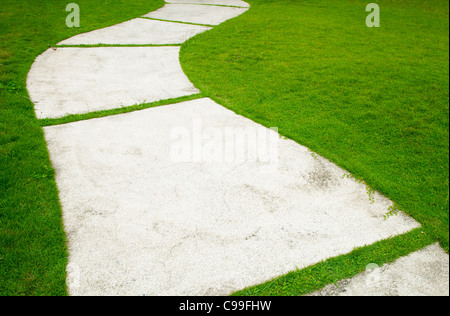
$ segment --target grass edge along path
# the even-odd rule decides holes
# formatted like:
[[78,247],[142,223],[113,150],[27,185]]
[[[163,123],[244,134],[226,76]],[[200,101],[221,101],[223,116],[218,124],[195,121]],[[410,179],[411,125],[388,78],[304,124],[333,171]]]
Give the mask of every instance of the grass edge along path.
[[61,41],[76,35],[121,23],[156,10],[164,5],[163,0],[117,0],[113,1],[87,0],[77,0],[81,13],[81,28],[68,28],[65,23],[68,14],[65,10],[67,3],[53,0],[2,0],[0,4],[0,296],[67,296],[66,278],[67,252],[66,235],[62,223],[62,212],[55,179],[41,124],[34,114],[34,104],[30,101],[26,86],[27,74],[35,58]]
[[42,127],[60,125],[80,121],[110,116],[122,114],[146,109],[156,107],[175,104],[188,101],[199,99],[204,96],[200,93],[198,94],[190,95],[177,98],[167,99],[149,103],[139,104],[131,106],[124,107],[107,110],[96,111],[83,114],[76,114],[65,116],[60,118],[48,119],[40,119],[39,121]]
[[[286,1],[282,3],[269,0],[248,0],[252,7],[244,14],[188,41],[181,48],[180,59],[183,69],[193,83],[207,97],[237,113],[267,127],[278,126],[280,134],[305,146],[347,170],[357,179],[363,179],[370,189],[378,191],[394,201],[395,206],[387,215],[391,215],[400,210],[420,222],[422,227],[409,233],[356,250],[348,255],[340,256],[236,293],[234,295],[303,295],[319,289],[330,283],[353,276],[364,270],[367,264],[375,262],[380,265],[393,261],[438,241],[448,254],[448,76],[448,19],[448,2],[438,0],[425,2],[418,1],[393,3],[389,0],[378,1],[382,7],[384,26],[390,22],[386,42],[373,31],[369,34],[364,24],[366,2],[359,0],[351,0],[343,2]],[[408,136],[425,135],[423,140],[405,144],[413,154],[392,152],[408,164],[409,171],[399,178],[392,176],[385,179],[383,173],[367,172],[367,162],[350,159],[320,142],[320,138],[331,143],[337,138],[325,135],[329,127],[340,126],[349,129],[355,123],[330,119],[322,126],[319,118],[312,116],[309,123],[319,124],[323,130],[297,132],[299,125],[284,123],[295,118],[299,113],[309,113],[292,105],[308,104],[301,101],[317,101],[320,110],[333,115],[320,94],[313,94],[323,88],[325,97],[328,90],[338,90],[344,97],[341,104],[344,110],[351,109],[352,102],[359,102],[359,93],[346,95],[354,84],[361,84],[357,75],[363,72],[350,68],[350,78],[341,76],[333,87],[333,70],[348,67],[338,54],[352,43],[347,37],[341,37],[339,32],[350,33],[361,32],[361,28],[364,32],[363,40],[376,43],[369,55],[387,68],[387,78],[393,78],[394,89],[399,89],[403,96],[400,102],[404,107],[392,108],[397,98],[392,92],[392,100],[378,92],[379,81],[368,93],[375,95],[368,105],[370,112],[355,110],[355,119],[364,119],[368,124],[361,129],[363,137],[354,139],[360,142],[362,150],[375,153],[381,149],[369,149],[371,124],[377,123],[380,114],[369,107],[381,104],[386,107],[386,115],[399,115],[398,119],[416,123],[402,125],[388,141],[394,149],[402,139],[409,140]],[[297,68],[298,74],[290,70],[302,61],[320,60],[326,61],[306,73]],[[386,63],[382,45],[390,44],[400,57],[397,64]],[[310,35],[320,39],[314,51],[301,55],[295,53],[307,45]],[[423,36],[429,27],[437,28],[434,51],[427,51],[430,40]],[[329,81],[307,82],[317,73],[326,73],[331,68]],[[388,34],[397,27],[392,21],[401,23],[404,38],[397,42],[395,33]],[[369,162],[383,169],[383,164],[398,163],[394,159],[377,160]],[[328,39],[341,46],[327,54],[325,44]],[[418,120],[407,112],[410,104],[413,113],[422,114],[428,109],[430,116],[422,115]],[[357,42],[354,55],[365,51],[365,42]],[[422,71],[413,71],[411,78],[407,72],[425,64],[426,57],[431,59]],[[417,183],[418,190],[407,188],[401,182]],[[421,176],[407,174],[416,168],[425,171]],[[354,23],[356,18],[363,26],[352,26],[346,31],[348,21]],[[433,136],[433,127],[447,123],[445,130],[438,130]],[[329,14],[337,7],[343,10],[342,16]],[[302,22],[311,24],[308,31],[301,33]],[[410,94],[412,85],[422,92],[416,96]],[[421,182],[434,183],[432,190],[422,190],[426,186]],[[368,61],[356,58],[356,62],[363,68]],[[429,164],[434,167],[433,176],[426,171]],[[411,86],[402,86],[401,81],[411,80]],[[304,92],[294,86],[291,82],[307,88]],[[430,150],[429,140],[440,146]],[[400,48],[408,42],[414,49]],[[433,92],[437,98],[430,97],[426,92]],[[294,73],[291,80],[284,73]],[[438,99],[440,108],[434,113]],[[295,11],[294,5],[304,7]],[[295,93],[303,98],[294,99]],[[296,33],[303,35],[299,41]],[[447,65],[440,70],[437,65]],[[286,90],[284,96],[277,92]],[[336,99],[328,98],[335,105]],[[440,18],[432,22],[434,15]],[[442,79],[441,70],[447,79]],[[436,156],[437,148],[442,153]],[[406,73],[397,72],[403,68]],[[308,12],[316,15],[305,16]],[[297,59],[289,59],[290,54]],[[373,72],[375,79],[379,73]],[[348,139],[354,135],[344,135]],[[447,22],[442,22],[443,15]]]
[[405,234],[393,237],[367,246],[354,249],[351,253],[344,255],[328,259],[314,265],[294,271],[259,285],[252,286],[232,294],[232,296],[299,296],[309,294],[321,289],[329,284],[334,284],[339,281],[351,278],[364,271],[368,265],[374,263],[380,266],[393,262],[397,259],[424,248],[435,242],[433,239],[426,235],[420,227]]
[[[393,260],[403,254],[406,254],[420,248],[419,246],[425,246],[433,240],[428,237],[423,237],[422,231],[415,230],[411,233],[405,234],[402,238],[398,237],[393,238],[394,242],[384,241],[379,244],[356,250],[352,254],[326,260],[327,264],[323,267],[323,263],[298,271],[290,273],[286,278],[290,278],[294,275],[296,280],[290,290],[285,291],[286,283],[294,283],[288,282],[282,276],[277,282],[271,281],[265,284],[270,284],[276,288],[270,293],[279,293],[275,295],[298,295],[306,293],[343,278],[351,277],[358,270],[362,271],[365,266],[363,263],[358,263],[358,259],[354,260],[354,255],[365,263],[372,263],[376,257],[380,258],[380,265],[390,258]],[[17,270],[13,272],[12,277],[4,278],[2,266],[8,260],[11,265],[11,255],[8,259],[8,255],[0,251],[0,275],[2,278],[2,283],[0,286],[0,295],[9,294],[36,295],[62,295],[67,294],[65,288],[63,289],[65,278],[65,258],[61,261],[60,252],[56,251],[56,257],[49,256],[49,253],[42,254],[39,249],[34,253],[29,249],[37,244],[29,245],[21,245],[19,251],[28,258],[26,272]],[[53,195],[49,198],[48,191],[46,203],[51,203],[50,209],[60,212],[60,205],[57,211],[54,206],[57,201],[57,192],[55,192],[55,187],[53,171],[46,162],[33,175],[39,183],[38,187],[41,185],[48,188],[52,186]],[[301,279],[306,280],[315,279],[324,268],[328,271],[334,271],[330,277],[322,280],[316,281],[315,285],[303,285],[300,290],[298,286],[304,283]],[[27,240],[18,235],[22,234],[26,231],[33,231],[27,227],[21,227],[25,231],[19,232],[11,230],[6,225],[7,231],[0,231],[2,237],[7,234],[12,235],[16,234],[16,238],[21,239],[27,243]],[[52,269],[48,270],[48,267],[40,265],[40,261],[43,254],[49,261],[58,262]],[[35,235],[30,238],[37,239],[46,244],[45,246],[39,245],[40,249],[44,248],[48,249],[49,244],[56,241],[53,239],[44,241],[41,236]],[[81,120],[87,117],[65,117],[59,123]],[[56,121],[48,121],[42,120],[38,122],[38,126],[47,126],[58,124]],[[338,272],[341,270],[332,267],[341,266],[346,260],[346,258],[353,258],[350,263],[340,268],[346,270],[343,272]],[[9,141],[5,142],[2,138],[1,144],[10,145],[14,140],[16,136],[10,136],[6,135]],[[388,250],[393,252],[388,256],[382,256],[383,249],[383,245],[389,246]],[[4,89],[8,93],[17,92],[13,85],[5,85],[8,89]],[[41,155],[37,161],[42,161],[42,154],[46,155],[48,161],[48,154],[45,146],[45,154],[43,148],[39,148]],[[31,200],[19,205],[20,209],[26,209],[33,201]],[[20,152],[14,151],[5,159],[20,156]],[[22,274],[21,281],[13,280],[14,275]],[[4,224],[5,213],[0,213],[0,223]],[[110,115],[114,113],[96,113],[95,115],[101,116]],[[8,204],[6,200],[2,200],[0,206],[3,207]],[[57,227],[60,214],[55,217],[51,215],[56,222]],[[6,182],[1,184],[7,188],[11,183]],[[367,258],[362,260],[362,254],[371,255]],[[45,216],[48,216],[48,205],[44,205],[44,209],[47,209]],[[5,241],[12,244],[15,241],[11,239]],[[217,101],[222,101],[214,96],[210,96]],[[250,295],[259,295],[257,290]],[[26,163],[31,164],[32,159],[28,159]],[[18,90],[24,97],[23,89]],[[55,233],[60,235],[63,232],[60,230]],[[14,266],[18,262],[14,262],[10,267]],[[64,271],[64,279],[60,272]],[[52,280],[52,282],[45,283],[44,279],[47,281]],[[237,293],[252,293],[241,291]],[[43,140],[43,133],[39,137]],[[36,128],[35,122],[31,124]],[[121,114],[124,109],[119,109]],[[51,227],[56,227],[54,222]],[[403,243],[407,245],[401,248]],[[0,160],[3,166],[4,161]],[[2,134],[5,130],[0,130]],[[57,239],[56,243],[61,243]],[[4,134],[0,135],[4,138]],[[38,188],[37,192],[41,192]],[[42,207],[39,212],[43,210]]]
[[[384,14],[384,28],[369,31],[363,22],[366,15],[362,0],[334,1],[286,1],[281,4],[270,0],[248,0],[253,7],[241,16],[189,40],[181,49],[180,59],[183,69],[190,79],[203,94],[231,110],[265,126],[278,126],[280,134],[303,145],[340,166],[395,202],[397,207],[420,222],[428,233],[436,238],[448,253],[448,208],[448,45],[448,2],[436,0],[425,3],[418,1],[394,3],[389,0],[380,1]],[[385,46],[394,56],[391,61],[383,50]],[[334,50],[325,47],[327,41],[336,46]],[[430,30],[434,30],[433,38],[424,36]],[[316,50],[309,53],[303,46]],[[405,38],[398,41],[400,32]],[[392,80],[392,89],[386,80]],[[274,32],[263,31],[270,27]]]

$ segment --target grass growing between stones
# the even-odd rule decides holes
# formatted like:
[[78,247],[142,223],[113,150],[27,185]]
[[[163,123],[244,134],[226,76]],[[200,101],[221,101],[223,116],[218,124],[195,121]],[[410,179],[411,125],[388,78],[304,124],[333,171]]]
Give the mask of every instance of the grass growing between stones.
[[28,98],[26,87],[26,76],[35,58],[48,48],[65,39],[77,34],[113,25],[126,21],[155,10],[165,3],[161,0],[114,0],[110,1],[98,0],[77,0],[81,13],[81,27],[69,29],[65,25],[67,1],[55,0],[2,0],[0,4],[0,295],[67,295],[65,280],[67,259],[66,243],[61,218],[61,211],[54,176],[40,123],[35,117],[32,103]]
[[427,246],[434,241],[432,238],[427,237],[421,229],[416,229],[408,233],[382,241],[369,246],[356,249],[349,254],[329,259],[312,266],[289,273],[286,275],[266,282],[260,285],[255,286],[233,293],[232,296],[282,296],[305,295],[321,289],[327,285],[335,283],[344,279],[348,279],[353,277],[362,271],[364,271],[369,264],[376,264],[381,267],[385,264],[394,262],[397,258],[405,256],[409,254],[413,251],[417,251]]
[[202,98],[202,93],[192,95],[158,101],[149,103],[139,104],[136,105],[123,107],[115,109],[92,112],[87,113],[83,114],[77,114],[69,115],[64,117],[51,119],[40,119],[39,121],[42,127],[51,126],[65,124],[85,120],[127,113],[159,106],[170,105]]
[[[368,28],[365,23],[367,1],[359,0],[334,1],[330,0],[248,0],[252,7],[248,12],[190,40],[181,47],[181,62],[184,70],[192,82],[207,96],[230,109],[267,127],[276,126],[282,135],[294,140],[332,161],[394,201],[397,207],[421,223],[428,242],[438,241],[445,250],[449,251],[449,5],[447,0],[379,0],[381,15],[381,28]],[[397,252],[398,242],[385,242],[289,275],[237,294],[286,295],[300,295],[333,281],[333,276],[349,278],[366,267],[351,263],[360,261],[369,263],[370,256],[387,262],[425,246],[423,240],[413,233],[402,236],[403,251]],[[325,269],[331,274],[331,278],[326,277]]]

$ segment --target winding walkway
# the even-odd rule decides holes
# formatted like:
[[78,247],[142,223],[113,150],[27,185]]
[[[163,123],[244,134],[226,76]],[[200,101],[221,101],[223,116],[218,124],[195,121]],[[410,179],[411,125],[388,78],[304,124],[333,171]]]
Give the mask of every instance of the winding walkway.
[[[44,128],[60,194],[69,248],[68,285],[70,295],[224,295],[352,250],[417,228],[420,224],[402,214],[384,219],[392,202],[376,192],[370,199],[364,185],[344,176],[347,172],[291,140],[280,138],[275,129],[267,129],[226,109],[208,98],[199,99],[112,116]],[[173,0],[161,9],[125,23],[79,35],[61,42],[56,50],[50,49],[36,59],[28,75],[28,87],[38,118],[55,118],[123,107],[192,95],[199,93],[183,72],[179,62],[180,45],[188,39],[247,11],[250,5],[240,0]]]

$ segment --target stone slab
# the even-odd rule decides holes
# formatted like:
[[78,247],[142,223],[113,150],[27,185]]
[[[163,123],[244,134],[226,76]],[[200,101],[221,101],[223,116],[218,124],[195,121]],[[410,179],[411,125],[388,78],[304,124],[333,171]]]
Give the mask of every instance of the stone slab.
[[191,95],[199,92],[188,79],[184,73],[179,62],[179,55],[180,47],[104,47],[102,48],[59,48],[55,51],[50,49],[38,57],[34,63],[28,75],[27,86],[31,99],[35,104],[35,111],[38,118],[57,118],[72,114],[79,114],[122,107]]
[[249,7],[251,6],[247,3],[243,1],[239,0],[168,0],[167,3],[184,4],[191,4],[212,5],[221,5],[230,6],[245,7]]
[[166,4],[164,7],[143,16],[146,17],[171,21],[175,21],[211,25],[217,25],[222,23],[225,21],[238,16],[249,10],[245,8],[228,7],[216,6],[200,5],[186,4]]
[[[376,192],[372,203],[364,185],[343,176],[346,172],[323,158],[313,154],[306,148],[222,107],[208,98],[191,101],[119,115],[44,128],[59,190],[69,247],[68,286],[71,295],[224,295],[326,259],[350,252],[354,249],[420,227],[416,222],[402,214],[384,219],[391,202]],[[268,136],[257,141],[248,141],[255,131],[266,131]],[[212,147],[217,155],[211,159]],[[271,159],[263,159],[265,151]],[[258,155],[247,154],[258,151]]]
[[381,267],[373,266],[368,267],[367,271],[358,275],[351,279],[340,281],[337,285],[330,285],[319,291],[312,294],[311,296],[449,296],[449,256],[437,243],[410,255],[399,259],[395,262],[391,264],[387,264]]
[[57,45],[85,45],[108,44],[131,45],[138,45],[153,44],[157,45],[168,44],[179,44],[183,43],[190,38],[212,28],[209,27],[152,20],[139,18],[106,28],[78,35],[61,42]]

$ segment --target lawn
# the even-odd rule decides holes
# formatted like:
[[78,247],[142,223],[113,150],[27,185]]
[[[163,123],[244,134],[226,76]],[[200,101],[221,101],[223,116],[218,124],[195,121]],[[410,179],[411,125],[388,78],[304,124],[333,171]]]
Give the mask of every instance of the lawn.
[[449,133],[449,25],[448,21],[449,3],[445,0],[417,1],[380,0],[381,28],[367,28],[365,22],[367,1],[355,0],[338,1],[286,0],[249,0],[253,7],[247,13],[189,41],[182,48],[181,59],[183,67],[188,76],[202,92],[230,109],[268,127],[277,126],[282,134],[328,158],[392,199],[398,206],[419,221],[429,233],[448,251],[449,227]]
[[161,0],[76,0],[81,9],[81,27],[69,29],[65,23],[66,17],[69,13],[64,10],[69,2],[58,0],[2,0],[0,4],[0,295],[67,295],[65,280],[65,269],[67,262],[66,242],[61,220],[61,209],[58,199],[58,195],[41,125],[34,115],[33,104],[29,101],[26,86],[26,76],[35,58],[45,50],[63,40],[76,34],[112,25],[128,20],[155,10],[165,3]]
[[[182,46],[181,61],[186,74],[202,93],[230,109],[268,127],[277,126],[279,132],[329,159],[352,173],[393,200],[397,206],[420,222],[424,228],[355,251],[236,294],[241,295],[299,295],[317,289],[326,284],[355,275],[371,262],[384,264],[438,240],[448,253],[449,227],[449,129],[449,24],[448,20],[449,4],[447,0],[378,0],[381,10],[381,28],[367,28],[365,6],[371,1],[351,0],[247,0],[253,6],[248,12],[190,40]],[[36,56],[60,41],[76,34],[119,23],[152,11],[163,5],[163,0],[76,0],[81,8],[81,28],[69,29],[65,24],[67,2],[56,0],[2,0],[0,7],[0,295],[66,295],[65,270],[67,262],[67,251],[57,190],[40,122],[36,119],[26,89],[26,75]],[[73,120],[90,118],[84,115]]]
[[[379,0],[381,28],[368,28],[365,23],[367,1],[357,0],[336,1],[332,0],[248,0],[253,7],[246,13],[188,41],[182,48],[181,61],[184,70],[192,82],[207,96],[230,109],[268,127],[277,126],[281,134],[292,139],[331,160],[394,201],[398,209],[403,210],[423,225],[423,233],[432,241],[439,241],[444,250],[449,251],[449,4],[446,0]],[[240,293],[250,295],[257,294],[266,295],[279,294],[294,295],[318,288],[320,270],[326,267],[328,275],[333,274],[349,277],[365,267],[352,255],[320,265],[313,269],[318,282],[311,282],[311,274],[303,271]],[[407,243],[406,252],[414,251],[424,241],[414,232],[389,245],[385,243],[370,248],[370,254],[361,262],[370,263],[370,258],[378,258],[388,263],[400,255],[396,251]]]

